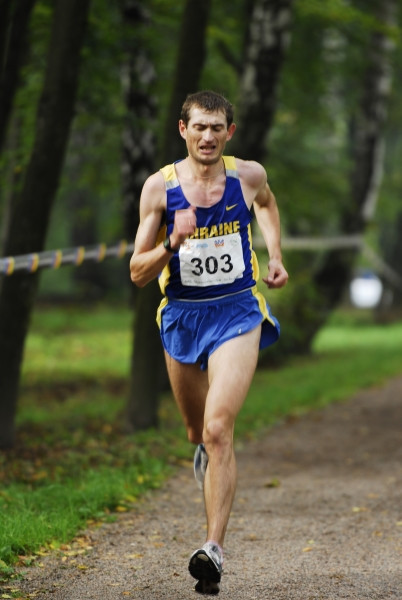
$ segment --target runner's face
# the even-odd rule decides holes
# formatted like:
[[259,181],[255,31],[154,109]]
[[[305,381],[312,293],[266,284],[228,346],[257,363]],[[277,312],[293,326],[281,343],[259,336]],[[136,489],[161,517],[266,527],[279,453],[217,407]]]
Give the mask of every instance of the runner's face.
[[209,165],[217,163],[221,158],[227,141],[231,139],[235,129],[233,122],[228,129],[225,113],[221,112],[207,112],[197,107],[192,107],[190,114],[190,118],[187,127],[181,119],[179,125],[179,130],[181,135],[186,141],[189,156],[198,162],[204,165]]

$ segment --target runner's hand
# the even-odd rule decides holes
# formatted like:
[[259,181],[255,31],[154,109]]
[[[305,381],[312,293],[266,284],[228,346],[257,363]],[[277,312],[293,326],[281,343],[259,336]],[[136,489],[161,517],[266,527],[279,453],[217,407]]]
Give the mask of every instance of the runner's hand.
[[187,237],[193,234],[196,228],[196,207],[192,206],[190,208],[182,210],[178,210],[175,212],[174,227],[172,232],[170,236],[171,246],[175,248],[179,246],[184,242]]
[[269,288],[281,288],[287,283],[288,279],[288,274],[281,261],[277,259],[270,259],[268,266],[268,275],[265,279],[264,277],[263,280]]

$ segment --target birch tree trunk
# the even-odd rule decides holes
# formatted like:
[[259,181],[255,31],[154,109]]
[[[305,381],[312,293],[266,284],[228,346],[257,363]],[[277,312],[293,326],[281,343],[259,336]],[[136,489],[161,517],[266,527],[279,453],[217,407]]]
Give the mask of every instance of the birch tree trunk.
[[[43,89],[38,108],[34,146],[20,191],[16,191],[11,207],[9,223],[2,254],[6,256],[37,252],[43,249],[52,205],[58,184],[73,115],[78,79],[80,58],[89,7],[89,0],[57,0],[55,4],[50,45]],[[5,447],[12,445],[15,432],[15,418],[23,350],[38,283],[38,274],[18,272],[0,279],[0,446]]]
[[249,27],[246,34],[245,49],[245,56],[240,80],[238,108],[236,118],[238,128],[231,144],[231,150],[237,157],[262,162],[267,153],[267,140],[275,113],[277,96],[277,88],[283,62],[290,40],[293,0],[255,0],[252,5]]

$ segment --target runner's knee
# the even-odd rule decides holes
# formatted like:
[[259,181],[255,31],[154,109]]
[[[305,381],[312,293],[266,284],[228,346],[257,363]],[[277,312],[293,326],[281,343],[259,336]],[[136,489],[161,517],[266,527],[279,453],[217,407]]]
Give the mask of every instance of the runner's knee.
[[232,442],[232,422],[227,416],[214,417],[205,423],[203,435],[204,442],[207,447],[211,445],[214,446],[223,446]]

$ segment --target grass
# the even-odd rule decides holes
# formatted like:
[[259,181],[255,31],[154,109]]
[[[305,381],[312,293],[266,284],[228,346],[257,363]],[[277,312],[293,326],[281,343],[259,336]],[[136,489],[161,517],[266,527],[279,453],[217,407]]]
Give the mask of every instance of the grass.
[[131,315],[128,310],[119,306],[115,309],[88,310],[75,308],[48,308],[35,313],[27,344],[23,373],[25,384],[42,382],[47,383],[52,379],[64,382],[92,378],[104,374],[120,379],[126,377],[129,367],[131,335]]
[[[18,439],[15,449],[0,454],[0,571],[5,579],[14,577],[13,564],[30,564],[35,554],[51,549],[61,548],[89,523],[96,524],[114,518],[115,513],[132,509],[148,490],[160,486],[178,464],[189,463],[192,452],[170,394],[163,398],[160,409],[161,428],[157,431],[153,430],[134,435],[127,434],[124,425],[124,414],[131,347],[131,318],[129,310],[100,307],[96,310],[70,309],[37,310],[27,343],[23,372],[23,381],[18,417]],[[315,339],[313,354],[309,358],[293,359],[281,368],[257,371],[247,400],[237,422],[237,440],[259,436],[270,425],[286,417],[347,399],[362,388],[382,384],[388,377],[402,372],[402,322],[375,326],[367,313],[337,313]]]

